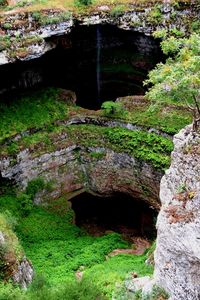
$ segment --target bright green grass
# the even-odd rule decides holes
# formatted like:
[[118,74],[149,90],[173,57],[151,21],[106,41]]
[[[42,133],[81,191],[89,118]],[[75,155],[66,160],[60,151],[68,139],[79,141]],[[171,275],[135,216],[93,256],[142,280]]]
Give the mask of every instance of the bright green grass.
[[67,104],[63,101],[59,100],[59,89],[50,88],[45,90],[31,93],[31,96],[25,96],[17,99],[13,99],[12,104],[6,104],[6,102],[0,102],[0,142],[7,138],[16,134],[22,131],[32,128],[40,128],[51,123],[56,120],[60,120],[64,119],[67,115]]
[[[46,152],[54,151],[58,148],[65,147],[76,144],[86,147],[99,147],[99,146],[111,149],[119,153],[126,153],[135,157],[143,161],[148,161],[155,167],[159,169],[164,169],[168,167],[170,162],[170,154],[173,149],[173,144],[170,138],[163,137],[156,134],[140,130],[131,131],[127,129],[115,127],[115,128],[102,127],[93,125],[72,125],[68,126],[55,127],[51,133],[44,131],[39,132],[23,138],[17,142],[13,142],[6,146],[1,148],[1,156],[5,153],[14,154],[20,150],[31,146],[31,150],[35,149],[34,154],[36,156]],[[63,133],[67,134],[67,138],[60,139],[60,143],[58,142],[59,138]]]
[[[19,210],[19,205],[15,195],[0,196],[0,202],[1,212],[8,209],[18,217],[18,225],[16,231],[27,256],[32,262],[38,277],[33,285],[29,288],[27,292],[22,292],[18,289],[14,289],[9,285],[0,285],[0,299],[21,299],[40,299],[91,300],[97,299],[97,296],[100,295],[98,299],[110,299],[115,288],[116,282],[121,283],[129,272],[135,271],[141,276],[152,273],[152,268],[145,264],[146,256],[120,255],[106,259],[106,255],[116,248],[125,248],[129,247],[128,243],[122,240],[119,234],[115,233],[105,235],[101,237],[93,237],[88,235],[83,231],[69,222],[71,218],[70,214],[60,215],[48,211],[38,207],[33,208],[30,214],[26,217],[22,217]],[[82,283],[78,283],[75,278],[75,273],[80,267],[84,268],[84,275]]]
[[127,118],[131,123],[147,127],[155,128],[162,131],[172,135],[177,133],[184,127],[192,122],[192,116],[190,112],[184,109],[179,109],[178,107],[174,107],[174,109],[170,109],[169,111],[167,106],[163,107],[158,107],[153,109],[149,108],[149,105],[145,106],[147,107],[141,108],[143,107],[135,108],[133,106],[133,110],[128,114]]
[[[61,93],[60,89],[50,88],[34,92],[30,95],[24,96],[20,98],[14,99],[8,104],[5,102],[0,101],[0,116],[1,120],[0,125],[0,143],[4,142],[6,138],[10,138],[16,134],[27,130],[34,129],[40,130],[45,129],[48,133],[52,130],[56,130],[54,121],[68,119],[70,115],[77,116],[83,115],[98,118],[98,116],[102,116],[102,111],[96,112],[87,110],[74,106],[69,106],[66,102],[61,99]],[[112,119],[120,119],[121,121],[130,122],[142,126],[155,128],[171,134],[175,134],[182,128],[193,121],[191,115],[186,109],[167,107],[158,107],[151,109],[148,100],[144,106],[142,102],[138,105],[129,103],[128,96],[125,104],[129,107],[129,112],[120,116],[113,115]],[[27,140],[30,137],[26,137]]]

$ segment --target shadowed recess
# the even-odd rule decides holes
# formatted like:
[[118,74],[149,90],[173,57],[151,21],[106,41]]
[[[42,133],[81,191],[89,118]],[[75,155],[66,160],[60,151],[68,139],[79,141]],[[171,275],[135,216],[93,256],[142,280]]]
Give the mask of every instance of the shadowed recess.
[[92,195],[88,193],[83,193],[70,200],[72,204],[72,208],[75,213],[75,221],[77,226],[85,228],[91,235],[100,235],[110,231],[114,231],[123,234],[127,237],[131,238],[131,236],[143,236],[149,238],[155,237],[156,233],[155,226],[155,222],[157,214],[155,210],[150,207],[143,201],[139,199],[135,199],[123,193],[116,193],[109,197],[100,197]]
[[0,67],[0,94],[7,92],[8,93],[19,91],[29,90],[47,86],[58,87],[76,92],[77,104],[83,107],[91,109],[99,109],[104,101],[112,100],[115,101],[117,97],[132,95],[144,95],[143,81],[146,77],[149,70],[153,69],[157,63],[163,59],[158,41],[150,37],[140,33],[127,30],[123,30],[111,25],[101,25],[81,26],[77,24],[70,34],[62,36],[49,38],[49,42],[57,46],[39,58],[33,60],[4,65]]

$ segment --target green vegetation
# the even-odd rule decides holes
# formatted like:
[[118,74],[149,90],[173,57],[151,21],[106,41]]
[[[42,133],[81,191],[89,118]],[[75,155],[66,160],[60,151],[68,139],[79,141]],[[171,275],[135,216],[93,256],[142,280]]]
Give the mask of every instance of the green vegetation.
[[152,102],[148,101],[141,103],[141,105],[137,103],[132,103],[131,98],[129,105],[129,101],[125,99],[124,104],[126,109],[126,107],[132,106],[130,109],[126,119],[131,123],[137,125],[143,126],[147,128],[154,128],[162,131],[172,135],[176,133],[181,129],[192,122],[192,118],[191,114],[184,105],[173,104],[159,103],[159,105],[153,101]]
[[117,117],[118,116],[123,117],[123,116],[125,113],[125,111],[122,106],[121,103],[111,101],[107,101],[102,104],[101,108],[103,111],[103,113],[104,115],[109,117],[109,116],[113,117],[113,116]]
[[87,6],[92,4],[92,0],[75,0],[75,5],[82,5]]
[[0,116],[1,120],[0,125],[0,142],[2,143],[5,139],[14,135],[22,131],[26,131],[27,129],[36,128],[38,129],[44,126],[47,126],[56,120],[61,120],[67,117],[68,107],[66,102],[59,99],[59,93],[57,89],[49,89],[33,93],[29,97],[28,95],[17,99],[13,99],[12,103],[9,107],[6,103],[6,100],[0,103]]
[[[171,103],[160,105],[152,106],[150,101],[146,100],[142,97],[130,97],[122,98],[120,102],[114,103],[109,101],[106,105],[106,109],[96,112],[69,105],[66,100],[62,95],[62,90],[50,88],[45,90],[35,92],[30,95],[26,95],[16,99],[12,99],[8,106],[5,101],[0,103],[0,115],[1,119],[0,126],[0,144],[7,142],[6,153],[16,153],[19,149],[18,144],[30,145],[32,143],[33,147],[37,142],[42,140],[46,144],[51,144],[51,133],[62,130],[56,125],[56,121],[66,120],[73,116],[89,116],[96,118],[108,115],[116,119],[127,122],[147,128],[155,128],[171,134],[176,133],[187,124],[191,123],[192,117],[186,106],[181,103]],[[18,142],[11,141],[11,138],[20,132],[23,140]],[[117,107],[118,112],[114,114],[109,113]],[[4,153],[5,148],[1,147],[1,154]]]
[[161,6],[160,4],[156,4],[154,7],[154,8],[151,9],[148,16],[147,21],[151,24],[157,25],[158,24],[162,23],[163,19],[163,14],[161,10]]
[[0,228],[1,234],[3,231],[3,243],[1,240],[0,249],[0,280],[7,279],[8,279],[10,275],[15,267],[16,261],[21,259],[23,255],[23,251],[18,239],[13,231],[13,227],[14,228],[16,224],[16,220],[7,209],[4,213],[0,213]]
[[10,41],[10,37],[7,35],[5,36],[0,36],[0,51],[1,51],[10,47],[11,43]]
[[126,8],[126,6],[122,4],[120,4],[115,6],[114,6],[110,12],[111,16],[116,18],[123,14]]
[[162,48],[165,54],[173,54],[172,58],[168,59],[165,64],[162,63],[158,64],[156,68],[149,73],[149,78],[146,82],[146,84],[153,84],[148,93],[147,94],[148,98],[156,103],[174,103],[179,102],[185,104],[189,111],[191,111],[193,116],[193,126],[196,131],[200,120],[200,37],[198,34],[194,34],[188,39],[185,38],[179,39],[172,37],[162,42]]
[[[123,241],[120,235],[116,233],[107,234],[101,237],[93,237],[71,223],[70,210],[64,214],[57,214],[49,210],[37,207],[33,207],[29,215],[24,216],[23,211],[21,211],[19,199],[13,194],[0,196],[0,216],[4,214],[9,209],[11,213],[15,215],[18,222],[16,227],[16,231],[27,256],[33,263],[37,276],[32,284],[26,292],[18,289],[9,284],[0,284],[0,299],[12,299],[45,299],[49,300],[58,299],[67,299],[71,300],[80,299],[86,300],[101,299],[111,299],[116,283],[122,283],[127,273],[128,272],[135,271],[141,276],[152,273],[152,268],[145,264],[146,255],[137,256],[125,254],[111,257],[106,261],[106,256],[116,248],[126,248],[131,246],[127,242]],[[79,283],[74,276],[76,271],[83,272],[83,280]]]
[[[65,147],[76,144],[86,147],[97,147],[101,146],[112,149],[117,152],[123,152],[132,155],[140,160],[149,162],[155,167],[159,169],[164,169],[168,167],[170,162],[170,154],[173,148],[173,144],[170,138],[163,137],[156,134],[140,130],[131,131],[123,128],[113,128],[101,127],[93,125],[72,125],[68,126],[64,126],[56,127],[54,131],[50,133],[46,132],[46,131],[33,134],[29,136],[21,138],[18,142],[13,142],[9,145],[2,147],[1,152],[3,156],[8,152],[13,155],[24,148],[30,147],[33,152],[33,157],[48,151],[54,151],[59,148]],[[59,136],[63,136],[64,134],[68,137],[66,138],[59,139]],[[55,140],[57,141],[55,145]]]
[[0,7],[3,7],[7,5],[8,4],[6,0],[0,0]]
[[42,25],[56,24],[57,23],[69,20],[71,17],[71,12],[67,11],[61,12],[59,14],[51,15],[45,14],[39,11],[34,11],[32,14],[33,19],[39,24]]

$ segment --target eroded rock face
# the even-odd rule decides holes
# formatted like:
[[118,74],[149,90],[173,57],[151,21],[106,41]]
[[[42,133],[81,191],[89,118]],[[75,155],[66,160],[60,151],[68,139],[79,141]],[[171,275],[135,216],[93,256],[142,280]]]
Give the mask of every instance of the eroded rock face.
[[14,283],[19,284],[22,288],[26,288],[33,280],[34,272],[31,262],[24,255],[23,250],[20,245],[18,246],[18,240],[14,232],[10,229],[5,230],[5,228],[2,228],[2,222],[0,225],[0,259],[1,265],[0,272],[3,279],[7,281],[7,280],[12,279]]
[[2,177],[13,179],[20,184],[22,188],[26,187],[29,181],[40,176],[44,178],[46,182],[52,182],[52,187],[50,191],[46,190],[36,195],[35,202],[38,203],[52,201],[58,199],[61,195],[66,195],[66,200],[73,196],[73,193],[79,192],[88,191],[94,194],[108,196],[116,192],[123,192],[145,201],[154,207],[158,209],[159,207],[158,193],[160,180],[162,173],[156,170],[150,165],[145,162],[142,162],[126,154],[121,153],[117,153],[105,148],[81,148],[75,145],[50,153],[46,153],[36,157],[28,150],[23,151],[17,155],[16,161],[11,158],[2,159],[0,166]]
[[23,288],[25,288],[31,283],[33,279],[34,273],[32,265],[29,260],[26,259],[26,257],[23,257],[23,260],[18,263],[17,268],[17,269],[13,275],[13,281],[18,284]]
[[[193,21],[198,20],[199,12],[199,8],[197,3],[189,2],[182,3],[179,7],[169,3],[169,1],[165,1],[156,9],[154,3],[142,4],[131,4],[127,12],[122,11],[116,14],[112,12],[112,7],[102,6],[97,7],[96,11],[89,14],[85,14],[76,16],[69,12],[63,14],[63,11],[53,9],[44,11],[40,17],[40,13],[30,12],[7,12],[1,14],[2,21],[0,24],[0,29],[3,35],[15,38],[9,47],[2,47],[2,51],[0,54],[0,65],[18,60],[29,60],[40,56],[49,50],[55,47],[55,43],[48,39],[56,36],[65,35],[71,32],[72,28],[78,23],[82,25],[110,24],[126,30],[131,30],[149,35],[154,31],[161,28],[165,28],[170,30],[177,29],[188,32]],[[137,41],[141,46],[141,51],[144,51],[143,40]]]
[[157,226],[158,231],[157,242],[157,246],[155,254],[155,278],[158,284],[167,290],[171,296],[170,300],[200,300],[200,207],[200,135],[192,132],[191,126],[188,126],[174,137],[174,142],[175,148],[172,154],[172,161],[171,166],[161,181],[160,195],[162,207],[158,217]]

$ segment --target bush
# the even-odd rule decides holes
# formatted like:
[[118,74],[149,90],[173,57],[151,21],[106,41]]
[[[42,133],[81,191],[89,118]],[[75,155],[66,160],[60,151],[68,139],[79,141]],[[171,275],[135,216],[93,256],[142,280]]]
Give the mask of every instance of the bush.
[[111,16],[116,18],[123,14],[125,10],[125,5],[118,5],[114,7],[111,11]]
[[82,5],[87,6],[92,4],[92,0],[75,0],[75,5],[77,6]]
[[29,182],[27,187],[26,190],[27,195],[30,196],[31,199],[33,199],[36,193],[40,191],[46,187],[45,183],[43,178],[39,177],[38,177],[34,179]]
[[5,6],[8,4],[6,0],[0,0],[0,7]]
[[20,211],[23,217],[24,216],[28,216],[30,213],[33,207],[32,199],[31,199],[30,195],[24,194],[26,193],[21,193],[18,197],[18,199],[20,207]]
[[115,102],[111,101],[107,101],[102,104],[101,109],[103,110],[103,114],[106,116],[110,117],[115,116],[115,117],[118,116],[122,116],[125,112],[125,111],[120,103]]

